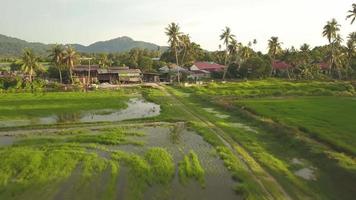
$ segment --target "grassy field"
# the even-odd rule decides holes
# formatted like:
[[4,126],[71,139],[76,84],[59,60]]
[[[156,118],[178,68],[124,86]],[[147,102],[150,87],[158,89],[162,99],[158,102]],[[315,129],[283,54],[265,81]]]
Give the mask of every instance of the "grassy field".
[[[209,186],[208,173],[201,152],[186,148],[175,143],[168,146],[178,148],[178,157],[168,149],[157,146],[147,148],[144,138],[146,133],[130,129],[116,128],[118,124],[134,125],[138,123],[147,124],[161,122],[172,124],[171,135],[179,138],[179,124],[200,135],[210,145],[211,151],[209,155],[221,160],[221,167],[225,166],[232,179],[231,188],[236,194],[245,199],[353,199],[356,193],[354,186],[356,179],[356,161],[353,155],[355,143],[353,117],[355,113],[355,92],[353,86],[346,82],[294,82],[275,80],[264,80],[235,83],[211,83],[205,86],[148,88],[125,89],[117,91],[78,93],[73,92],[67,93],[7,94],[0,97],[0,119],[13,119],[32,116],[45,116],[55,113],[81,112],[89,110],[125,108],[129,98],[141,95],[147,100],[160,105],[160,116],[112,123],[74,124],[35,126],[43,133],[19,134],[14,145],[0,148],[0,156],[4,158],[0,164],[0,199],[24,199],[27,195],[34,199],[72,198],[79,199],[114,199],[120,197],[116,184],[122,184],[122,172],[127,175],[127,189],[125,197],[129,199],[143,199],[150,188],[159,188],[168,194],[168,186],[174,182],[185,188],[196,184],[193,188],[203,190]],[[120,149],[124,146],[132,146],[139,151],[132,152]],[[13,129],[17,134],[21,132],[20,128]],[[12,126],[2,131],[12,131]],[[52,128],[57,131],[47,133]],[[99,127],[91,129],[85,126]],[[69,128],[73,130],[61,130]]]
[[[185,88],[171,88],[172,92],[193,111],[205,117],[227,133],[237,142],[241,144],[257,162],[263,166],[283,187],[293,199],[353,199],[356,192],[352,185],[356,180],[356,161],[353,156],[349,154],[355,145],[355,137],[352,133],[355,129],[353,118],[355,111],[354,97],[348,97],[354,95],[354,89],[350,84],[342,82],[313,82],[305,83],[274,80],[270,81],[258,81],[235,83],[217,84],[213,83],[206,86],[196,86]],[[314,176],[310,179],[298,176],[298,170],[307,170],[312,170]],[[316,88],[324,93],[315,93]],[[343,153],[349,146],[348,154]],[[280,87],[282,92],[275,93]],[[271,121],[262,115],[277,121]],[[244,156],[244,151],[239,153]],[[246,112],[246,110],[255,112]]]
[[339,149],[341,149],[356,155],[356,137],[355,133],[356,129],[356,125],[355,121],[356,117],[356,97],[298,97],[294,98],[278,98],[256,99],[245,99],[237,102],[240,104],[247,107],[254,112],[262,116],[270,118],[277,122],[296,127],[318,139],[327,143]]
[[293,82],[280,80],[276,79],[266,79],[268,80],[250,81],[241,82],[225,83],[216,83],[212,82],[203,87],[198,87],[200,86],[185,89],[186,91],[190,91],[201,95],[218,96],[222,97],[224,96],[242,98],[250,97],[287,96],[351,96],[355,94],[354,87],[350,83],[344,82],[330,82],[308,81]]

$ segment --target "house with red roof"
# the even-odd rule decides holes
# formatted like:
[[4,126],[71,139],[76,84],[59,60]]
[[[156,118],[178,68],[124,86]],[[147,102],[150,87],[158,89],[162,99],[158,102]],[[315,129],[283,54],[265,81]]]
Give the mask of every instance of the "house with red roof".
[[286,70],[292,67],[293,66],[283,61],[276,60],[272,62],[272,66],[273,70]]
[[202,71],[202,70],[210,72],[223,72],[226,67],[222,65],[216,63],[210,62],[195,62],[190,68],[191,71]]

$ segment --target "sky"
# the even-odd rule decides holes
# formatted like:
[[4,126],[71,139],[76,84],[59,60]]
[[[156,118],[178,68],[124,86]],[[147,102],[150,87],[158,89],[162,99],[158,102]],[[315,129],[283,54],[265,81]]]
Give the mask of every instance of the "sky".
[[11,36],[33,42],[52,43],[77,43],[88,45],[97,41],[109,40],[121,36],[129,36],[136,40],[151,42],[160,45],[167,45],[167,37],[165,33],[165,27],[173,21],[179,24],[182,32],[189,34],[192,40],[208,50],[217,50],[221,43],[219,36],[226,25],[230,27],[237,40],[245,44],[254,39],[258,42],[253,49],[266,52],[267,48],[267,40],[272,36],[278,36],[283,43],[282,47],[288,48],[292,46],[299,47],[305,42],[313,46],[326,44],[327,40],[322,37],[322,29],[328,20],[335,18],[341,25],[341,34],[344,38],[351,32],[356,30],[356,23],[350,26],[350,21],[345,21],[346,14],[355,0],[174,0],[45,0],[0,0],[0,34]]

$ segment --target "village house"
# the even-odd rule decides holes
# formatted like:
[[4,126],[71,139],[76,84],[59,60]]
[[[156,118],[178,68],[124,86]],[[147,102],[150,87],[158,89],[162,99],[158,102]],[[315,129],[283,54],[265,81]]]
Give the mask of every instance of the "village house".
[[72,71],[73,75],[73,78],[75,82],[80,82],[81,84],[85,84],[94,83],[98,82],[97,76],[98,78],[98,72],[99,66],[97,65],[88,66],[86,65],[77,65],[79,66],[75,66]]
[[189,70],[179,66],[175,64],[172,64],[159,68],[160,76],[160,81],[165,82],[172,82],[178,79],[178,73],[180,77],[181,78],[186,75],[189,75],[190,73],[190,71]]
[[96,65],[92,65],[94,66],[76,66],[73,70],[73,77],[76,81],[82,83],[80,84],[101,83],[109,83],[113,84],[126,83],[137,83],[142,82],[142,75],[141,70],[137,69],[131,69],[128,67],[117,67],[101,68]]
[[289,78],[291,71],[292,73],[293,67],[293,66],[283,61],[276,60],[272,62],[272,75],[278,75],[282,76],[287,75]]
[[146,72],[144,73],[143,74],[143,82],[148,82],[155,83],[160,82],[160,74],[158,73],[150,72]]
[[218,64],[213,62],[195,62],[190,68],[191,71],[200,71],[204,70],[206,73],[206,71],[211,73],[216,72],[223,72],[226,67],[223,65]]

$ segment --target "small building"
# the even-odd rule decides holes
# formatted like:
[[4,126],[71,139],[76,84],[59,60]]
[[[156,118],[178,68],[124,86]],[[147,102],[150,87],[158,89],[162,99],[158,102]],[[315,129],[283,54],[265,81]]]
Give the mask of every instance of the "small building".
[[121,83],[141,83],[142,81],[142,73],[140,69],[121,69],[123,70],[118,70],[118,81]]
[[99,66],[97,65],[87,66],[89,65],[78,65],[80,66],[75,66],[73,70],[72,71],[73,75],[73,79],[77,82],[79,82],[83,84],[95,83],[98,82],[98,72]]
[[211,77],[211,73],[209,71],[203,70],[193,70],[195,71],[191,71],[191,75],[190,73],[187,78],[190,79],[194,80],[195,81],[205,79],[207,79]]
[[129,67],[117,67],[101,68],[96,65],[92,65],[94,66],[76,66],[73,70],[73,78],[77,81],[83,84],[96,83],[105,83],[105,82],[113,84],[124,83],[135,83],[142,82],[142,75],[141,70],[137,69],[129,69]]
[[128,67],[108,67],[110,68],[98,69],[98,81],[101,83],[107,82],[108,83],[115,84],[119,83],[119,74],[120,70],[127,70],[130,68]]
[[225,70],[226,66],[222,65],[212,62],[195,62],[190,68],[191,71],[198,71],[202,70],[210,72],[210,73],[215,72],[223,72]]
[[178,80],[178,74],[180,77],[181,80],[182,78],[182,77],[188,74],[190,74],[189,70],[186,69],[175,64],[172,64],[159,68],[160,76],[160,81],[163,82],[172,82],[176,80]]
[[143,81],[146,82],[153,82],[155,83],[160,82],[160,78],[159,73],[155,73],[149,72],[151,73],[143,73]]

